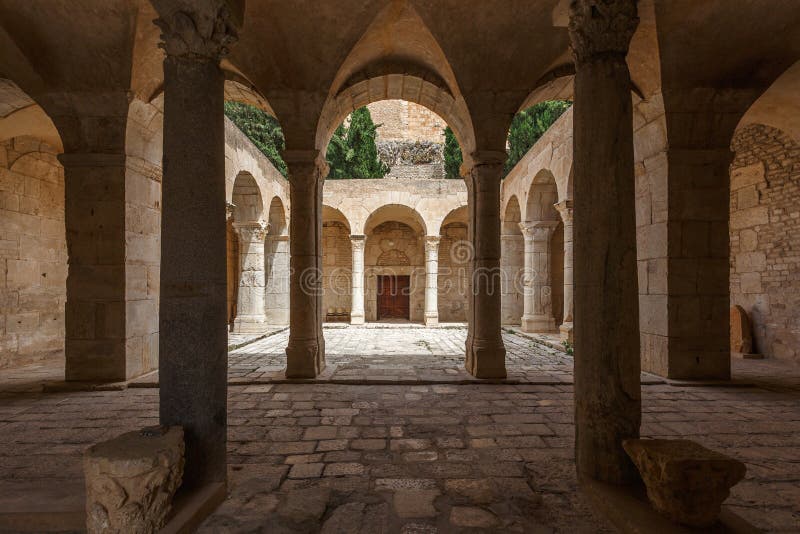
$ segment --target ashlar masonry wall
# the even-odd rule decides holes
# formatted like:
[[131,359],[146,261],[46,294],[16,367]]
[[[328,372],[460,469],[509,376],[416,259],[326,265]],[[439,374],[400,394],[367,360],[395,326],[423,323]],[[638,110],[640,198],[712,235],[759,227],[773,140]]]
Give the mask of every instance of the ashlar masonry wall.
[[754,350],[772,358],[791,361],[800,364],[800,144],[781,131],[761,124],[752,124],[740,130],[735,137],[732,146],[736,156],[731,166],[730,229],[730,277],[731,305],[738,304],[748,312],[754,325]]

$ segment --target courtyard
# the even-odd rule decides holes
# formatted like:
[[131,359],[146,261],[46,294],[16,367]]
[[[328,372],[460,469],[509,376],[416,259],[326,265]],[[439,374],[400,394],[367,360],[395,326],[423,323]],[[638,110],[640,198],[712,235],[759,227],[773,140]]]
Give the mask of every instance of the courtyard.
[[[503,333],[509,352],[509,381],[519,369],[520,384],[445,383],[463,355],[463,328],[346,328],[324,329],[333,378],[312,383],[271,383],[268,377],[252,375],[280,366],[286,334],[279,333],[232,351],[229,357],[231,384],[245,376],[251,384],[228,387],[228,500],[202,524],[201,532],[383,532],[428,533],[476,530],[515,532],[613,532],[577,489],[574,462],[573,390],[570,378],[571,358],[516,334]],[[0,381],[0,522],[23,517],[29,531],[56,513],[62,526],[81,527],[83,484],[81,454],[91,444],[158,422],[158,388],[132,387],[109,391],[43,391],[34,387],[14,389],[8,380]],[[747,387],[687,387],[644,381],[642,436],[692,439],[747,463],[748,477],[733,489],[728,506],[757,527],[770,532],[795,532],[800,524],[797,506],[800,496],[800,389]],[[523,379],[527,371],[541,376],[536,381]],[[398,384],[378,383],[389,376]]]

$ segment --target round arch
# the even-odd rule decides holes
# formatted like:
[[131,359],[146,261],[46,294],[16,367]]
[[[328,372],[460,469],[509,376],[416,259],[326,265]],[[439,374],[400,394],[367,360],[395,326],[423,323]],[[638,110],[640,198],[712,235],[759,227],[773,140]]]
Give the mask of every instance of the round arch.
[[526,206],[524,217],[524,221],[528,222],[537,221],[559,221],[560,218],[554,206],[558,201],[559,196],[555,178],[552,172],[547,169],[541,169],[535,176],[527,193]]
[[263,198],[257,182],[253,175],[245,171],[238,173],[234,181],[232,194],[233,216],[234,221],[242,223],[259,221],[263,220]]
[[365,235],[384,222],[393,221],[399,222],[407,225],[422,235],[427,235],[427,226],[423,218],[417,210],[409,206],[401,204],[386,204],[372,211],[364,223],[363,232]]

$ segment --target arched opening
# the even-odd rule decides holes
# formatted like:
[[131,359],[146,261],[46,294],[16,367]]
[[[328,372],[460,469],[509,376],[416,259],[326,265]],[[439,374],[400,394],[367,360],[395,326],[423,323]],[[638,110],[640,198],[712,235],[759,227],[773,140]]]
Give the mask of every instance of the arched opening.
[[562,321],[563,315],[563,295],[564,241],[563,224],[555,207],[558,200],[558,191],[554,175],[548,170],[543,169],[533,178],[526,200],[525,222],[521,225],[525,241],[524,310],[522,321],[522,329],[528,332],[553,332]]
[[353,260],[350,223],[342,212],[327,205],[323,205],[322,224],[322,272],[323,308],[326,322],[349,322],[351,318],[352,304],[352,286]]
[[367,321],[401,321],[422,322],[424,318],[425,259],[424,238],[426,234],[426,225],[419,213],[407,206],[394,204],[380,207],[371,214],[364,225],[365,245],[365,316]]
[[[266,326],[265,305],[266,291],[265,268],[265,240],[270,227],[264,219],[264,204],[259,186],[253,175],[247,172],[241,172],[235,177],[229,210],[231,217],[229,240],[236,243],[228,248],[234,253],[228,258],[229,265],[234,262],[235,284],[235,291],[232,296],[235,308],[232,324],[232,331],[237,334],[250,334],[263,332]],[[234,307],[230,302],[229,309]]]
[[458,322],[462,323],[467,321],[467,308],[468,274],[470,254],[470,248],[468,240],[468,214],[466,205],[453,210],[446,216],[441,225],[438,258],[438,306],[439,322]]
[[501,265],[503,288],[501,304],[502,316],[502,323],[508,325],[520,325],[523,309],[524,238],[520,227],[521,219],[520,205],[516,196],[512,196],[507,203],[503,216],[501,230]]
[[281,326],[288,325],[289,319],[289,289],[290,257],[288,227],[284,204],[280,197],[274,196],[270,203],[268,215],[268,231],[265,243],[265,285],[266,291],[265,312],[267,324],[271,326]]
[[[779,77],[749,109],[740,122],[730,145],[735,155],[730,168],[730,267],[731,341],[734,373],[753,366],[751,359],[758,355],[774,362],[770,374],[778,373],[779,366],[790,366],[795,373],[800,364],[800,265],[797,252],[800,247],[800,213],[797,206],[800,189],[800,101],[800,61]],[[742,361],[741,354],[750,355]]]
[[63,379],[65,360],[65,314],[67,270],[67,247],[65,231],[65,191],[64,170],[57,157],[63,151],[61,138],[52,121],[41,107],[12,81],[0,78],[0,221],[4,222],[0,242],[0,270],[5,273],[0,282],[3,303],[0,310],[0,368],[20,368],[20,375],[57,380]]

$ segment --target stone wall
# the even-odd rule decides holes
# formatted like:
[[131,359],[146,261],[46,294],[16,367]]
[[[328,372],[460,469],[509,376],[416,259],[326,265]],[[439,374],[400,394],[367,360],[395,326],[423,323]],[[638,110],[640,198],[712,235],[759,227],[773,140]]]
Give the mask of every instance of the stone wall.
[[324,293],[323,300],[323,310],[325,314],[338,313],[340,308],[347,314],[351,309],[352,248],[349,233],[345,225],[337,221],[326,221],[323,225],[322,253],[323,257],[323,276],[322,285]]
[[374,122],[379,126],[377,132],[377,141],[431,141],[440,144],[444,143],[444,129],[446,125],[443,119],[427,108],[418,104],[402,100],[385,100],[372,103],[367,106]]
[[754,124],[741,129],[735,137],[732,146],[736,156],[731,166],[730,229],[730,279],[731,305],[740,304],[751,317],[754,328],[754,351],[762,353],[769,357],[800,363],[800,144],[781,131],[761,124]]
[[67,255],[64,216],[64,174],[54,149],[32,137],[19,137],[0,142],[0,368],[47,359],[63,360],[64,336],[64,308],[66,297]]
[[468,271],[467,225],[462,223],[451,223],[443,227],[439,244],[438,263],[438,310],[440,322],[466,322],[468,279],[467,269]]

